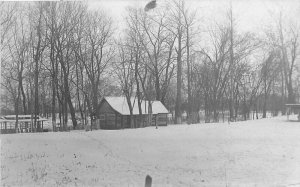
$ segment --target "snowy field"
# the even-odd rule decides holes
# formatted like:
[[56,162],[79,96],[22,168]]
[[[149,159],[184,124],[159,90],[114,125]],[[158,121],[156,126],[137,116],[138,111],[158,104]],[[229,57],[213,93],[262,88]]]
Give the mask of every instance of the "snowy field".
[[300,186],[300,122],[286,121],[286,117],[279,117],[252,121],[232,123],[185,125],[174,125],[160,128],[151,127],[139,129],[113,130],[83,131],[36,133],[1,135],[1,186],[107,186],[122,187],[135,186],[140,187],[144,186],[145,178],[148,174],[152,177],[153,187],[184,186],[263,186]]

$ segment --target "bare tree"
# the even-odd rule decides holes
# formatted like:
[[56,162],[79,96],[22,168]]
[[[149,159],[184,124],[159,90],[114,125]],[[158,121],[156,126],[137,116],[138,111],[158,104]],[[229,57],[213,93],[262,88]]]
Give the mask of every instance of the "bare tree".
[[55,49],[57,54],[57,59],[61,68],[62,84],[61,89],[63,92],[63,99],[66,104],[61,107],[69,107],[74,130],[76,128],[77,124],[75,113],[75,109],[72,102],[72,97],[71,93],[70,80],[72,75],[72,71],[75,66],[75,56],[74,51],[72,47],[74,43],[74,35],[76,27],[79,24],[83,14],[85,13],[85,9],[83,4],[76,2],[64,2],[59,4],[58,11],[60,14],[54,28],[55,32]]
[[15,14],[17,11],[17,5],[19,5],[15,2],[0,2],[0,38],[1,50],[2,52],[4,48],[11,37],[10,35],[9,37],[9,32],[13,26],[13,24],[16,19]]
[[28,60],[29,51],[29,42],[28,33],[24,25],[24,19],[20,18],[19,20],[19,24],[14,24],[13,41],[14,41],[11,47],[10,48],[12,53],[13,61],[17,63],[17,73],[18,87],[18,91],[15,110],[17,122],[16,120],[16,130],[18,125],[19,104],[21,95],[22,95],[23,112],[21,113],[26,114],[27,114],[26,98],[23,85],[23,76],[25,65],[25,64]]
[[224,95],[230,79],[230,74],[233,68],[233,64],[229,62],[230,54],[230,48],[229,50],[230,43],[229,30],[225,27],[219,25],[217,30],[212,30],[210,35],[211,37],[213,48],[212,53],[202,49],[201,53],[204,54],[203,72],[201,75],[205,76],[201,80],[201,84],[204,90],[205,96],[205,106],[206,122],[209,122],[210,111],[214,113],[214,120],[218,122],[218,111],[220,102]]
[[43,17],[44,4],[42,3],[37,3],[31,7],[33,10],[29,16],[30,26],[30,40],[31,45],[30,45],[32,52],[32,58],[34,62],[35,65],[34,76],[34,126],[39,133],[41,129],[40,123],[38,123],[37,118],[40,112],[39,107],[39,80],[40,68],[40,64],[42,60],[42,54],[45,48],[44,38],[42,17]]
[[89,106],[91,118],[94,119],[98,114],[98,108],[99,98],[101,98],[100,90],[101,80],[101,76],[106,69],[107,65],[112,61],[114,53],[114,49],[112,41],[113,29],[112,22],[111,18],[107,16],[104,12],[98,12],[91,12],[87,14],[85,19],[82,19],[81,28],[78,33],[76,37],[76,45],[74,45],[74,51],[76,58],[81,63],[88,78],[88,84],[90,84],[90,89],[84,91],[87,96],[88,102],[92,106]]
[[154,16],[149,16],[146,14],[143,16],[139,16],[143,19],[139,22],[142,26],[144,33],[143,37],[140,35],[143,46],[148,60],[146,64],[151,73],[154,78],[155,90],[156,91],[155,98],[156,100],[160,100],[163,104],[165,102],[165,98],[167,93],[171,78],[173,77],[175,68],[174,61],[174,46],[177,35],[176,37],[173,32],[168,22],[167,12],[159,12]]
[[266,59],[262,64],[261,70],[261,74],[263,86],[263,93],[264,97],[263,108],[263,118],[266,118],[267,106],[267,101],[271,91],[273,85],[277,78],[278,72],[279,74],[280,66],[279,61],[280,57],[278,51],[274,50],[268,54],[268,55]]
[[287,39],[286,40],[285,35],[288,35],[283,33],[284,31],[282,20],[282,17],[281,14],[278,23],[279,44],[281,49],[282,54],[283,70],[284,75],[285,79],[285,83],[287,87],[288,95],[288,103],[293,103],[295,102],[293,86],[293,81],[292,79],[295,67],[295,62],[299,54],[298,50],[299,44],[299,31],[296,27],[290,26],[290,31],[289,35],[291,36]]
[[132,119],[133,113],[133,104],[131,100],[131,98],[133,94],[134,85],[135,81],[134,70],[134,63],[132,63],[134,58],[134,56],[132,52],[128,47],[126,43],[120,43],[122,42],[118,43],[118,56],[115,64],[114,64],[116,75],[120,84],[123,93],[126,99],[126,101],[128,105],[130,113],[129,123],[131,127],[131,128],[135,127],[135,123]]
[[51,66],[50,73],[51,75],[52,99],[51,105],[52,121],[53,130],[56,131],[56,102],[57,92],[58,64],[57,59],[55,53],[56,53],[55,48],[55,31],[54,29],[56,20],[57,10],[57,3],[55,2],[49,2],[46,7],[45,9],[45,13],[44,18],[47,30],[48,30],[47,39],[48,47],[50,51],[49,54],[50,62]]
[[184,26],[184,17],[182,13],[185,11],[185,2],[182,0],[174,1],[176,0],[172,1],[173,5],[170,10],[171,11],[170,18],[170,24],[174,27],[170,30],[172,30],[174,35],[176,35],[177,41],[177,45],[175,49],[177,56],[177,75],[176,73],[177,79],[177,85],[175,111],[175,122],[176,124],[180,124],[182,119],[181,120],[182,110],[181,112],[182,104],[182,64],[183,58],[182,58],[184,51],[184,43],[183,45],[184,39],[184,35],[185,31]]
[[195,20],[196,12],[197,11],[190,12],[189,9],[185,9],[187,10],[183,10],[184,23],[186,35],[186,53],[187,73],[187,82],[188,102],[188,108],[187,110],[188,124],[193,123],[195,122],[191,120],[195,118],[192,115],[193,104],[192,99],[192,87],[191,89],[192,81],[192,67],[191,53],[191,49],[193,46],[193,38],[195,37],[195,33],[194,29],[195,25],[196,18]]
[[[296,62],[299,55],[299,29],[296,24],[292,22],[288,19],[284,17],[282,13],[280,12],[279,16],[274,16],[275,22],[275,26],[270,28],[266,33],[267,39],[267,43],[271,47],[280,49],[281,57],[282,91],[283,100],[286,95],[287,99],[286,103],[293,103],[295,102],[293,82],[293,79],[296,66]],[[287,95],[284,93],[287,92]]]
[[10,81],[4,76],[8,75],[3,71],[6,71],[5,64],[11,59],[10,56],[9,44],[12,37],[11,31],[15,22],[15,13],[17,10],[17,3],[15,2],[0,2],[0,66],[1,64],[0,69],[1,77],[0,81],[1,87],[0,86],[1,92],[0,98],[1,100],[5,98],[6,100],[10,97],[4,97],[4,94],[7,90],[10,94],[12,90],[7,87],[6,81]]

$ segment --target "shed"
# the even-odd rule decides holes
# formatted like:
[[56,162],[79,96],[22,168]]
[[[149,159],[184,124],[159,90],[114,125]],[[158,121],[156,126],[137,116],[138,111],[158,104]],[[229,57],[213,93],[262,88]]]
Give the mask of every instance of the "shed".
[[[36,128],[33,123],[34,119],[34,116],[30,115],[18,115],[18,124],[17,129],[15,125],[17,120],[17,116],[15,115],[8,115],[3,117],[0,120],[0,129],[1,134],[14,133],[21,132],[19,133],[28,132],[33,132],[37,130],[37,126]],[[40,130],[43,131],[43,122],[46,121],[47,121],[47,119],[37,116],[37,123],[42,126],[39,127],[41,127]]]
[[[133,107],[133,115],[131,120],[132,124],[130,124],[130,111],[125,97],[105,97],[101,100],[98,111],[99,111],[98,115],[99,119],[96,123],[100,124],[100,128],[105,129],[113,129],[130,128],[134,121],[136,121],[137,127],[143,127],[149,119],[148,106],[148,101],[142,100],[141,107],[142,105],[142,118],[140,119],[138,104],[137,98],[131,98],[131,102]],[[165,106],[159,101],[151,101],[152,105],[152,125],[167,125],[167,114],[169,113]]]
[[289,121],[289,117],[290,113],[294,112],[292,113],[298,113],[298,121],[300,121],[300,104],[286,104],[286,106],[288,110],[287,113],[287,117]]

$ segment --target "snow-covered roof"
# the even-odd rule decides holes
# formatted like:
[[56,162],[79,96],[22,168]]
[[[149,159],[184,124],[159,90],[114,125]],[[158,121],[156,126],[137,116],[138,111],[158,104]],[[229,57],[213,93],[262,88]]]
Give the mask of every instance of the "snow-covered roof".
[[[105,97],[104,99],[108,102],[111,107],[119,113],[123,115],[130,115],[130,111],[128,106],[127,101],[125,97]],[[152,103],[152,114],[165,113],[169,113],[165,106],[159,101],[151,101]],[[138,115],[139,113],[138,102],[137,98],[133,98],[132,96],[131,101],[133,108],[133,113],[134,115]],[[148,114],[148,101],[142,100],[142,105],[141,103],[142,109],[142,113],[144,114]]]
[[[18,115],[19,122],[21,120],[23,120],[25,122],[27,120],[29,120],[30,121],[32,117],[34,120],[34,115]],[[17,116],[15,115],[7,115],[3,117],[0,119],[9,120],[13,120],[15,121]],[[37,118],[38,121],[45,121],[48,119],[44,118],[43,118],[38,115]]]
[[[7,122],[15,123],[16,121],[16,119],[0,119],[0,123]],[[32,119],[18,119],[18,122],[32,122]],[[37,121],[47,121],[47,119],[43,118],[41,119],[37,119]]]
[[300,104],[286,104],[287,107],[296,108],[300,108]]
[[[31,118],[31,115],[18,115],[19,118],[27,118],[25,117]],[[16,115],[7,115],[3,117],[8,118],[12,118],[12,117],[16,118]]]

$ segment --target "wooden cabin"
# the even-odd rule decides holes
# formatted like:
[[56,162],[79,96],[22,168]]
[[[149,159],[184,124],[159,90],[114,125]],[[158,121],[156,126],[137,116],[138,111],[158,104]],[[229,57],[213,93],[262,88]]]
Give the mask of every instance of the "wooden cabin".
[[[143,100],[141,105],[142,107],[142,115],[139,114],[139,110],[138,106],[137,99],[131,97],[131,101],[133,108],[133,115],[130,121],[130,111],[125,97],[104,97],[101,101],[99,107],[98,120],[96,120],[97,125],[99,125],[101,129],[116,129],[129,128],[133,127],[133,124],[136,124],[135,128],[140,127],[145,127],[150,116],[148,112],[148,101]],[[169,113],[165,106],[159,101],[151,101],[152,105],[152,125],[167,126],[167,114]],[[130,123],[131,120],[131,125]]]
[[[37,127],[34,126],[34,116],[28,115],[18,115],[18,124],[16,129],[16,122],[17,116],[15,115],[6,115],[8,116],[1,117],[0,122],[1,134],[18,133],[31,132],[35,132],[37,131]],[[40,124],[40,131],[43,132],[43,122],[48,120],[43,118],[42,118],[39,116],[37,116],[37,122],[39,126]]]

